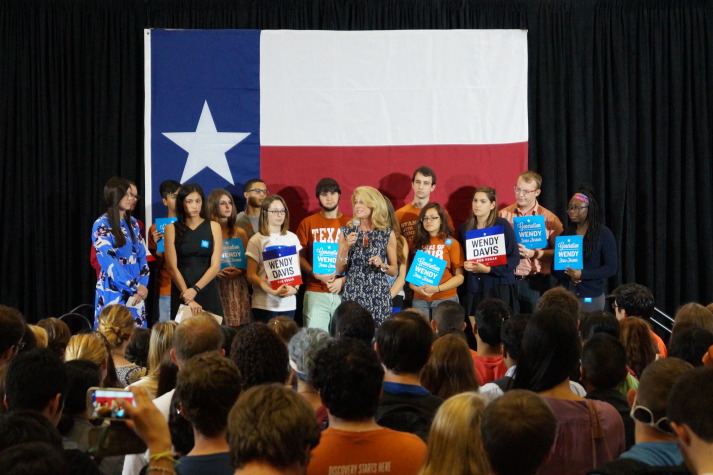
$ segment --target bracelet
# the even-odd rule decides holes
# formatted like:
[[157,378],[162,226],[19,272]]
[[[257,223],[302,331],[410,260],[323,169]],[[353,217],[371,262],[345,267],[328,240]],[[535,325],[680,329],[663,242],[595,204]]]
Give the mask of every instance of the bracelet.
[[172,461],[172,462],[176,460],[175,459],[176,454],[172,451],[168,450],[170,451],[166,451],[155,454],[149,456],[149,462],[155,461],[163,459],[168,459]]
[[380,267],[380,269],[382,273],[386,273],[388,269],[388,265],[386,268],[382,267]]
[[440,285],[437,286],[438,292],[441,292]]
[[342,262],[348,262],[349,258],[347,256],[346,258],[338,257],[341,263]]
[[146,473],[153,471],[164,473],[172,474],[176,474],[176,473],[175,469],[169,469],[164,467],[160,467],[154,466],[149,464],[147,468],[146,469]]
[[190,288],[196,291],[196,293],[200,292],[201,290],[201,289],[198,285],[194,285]]

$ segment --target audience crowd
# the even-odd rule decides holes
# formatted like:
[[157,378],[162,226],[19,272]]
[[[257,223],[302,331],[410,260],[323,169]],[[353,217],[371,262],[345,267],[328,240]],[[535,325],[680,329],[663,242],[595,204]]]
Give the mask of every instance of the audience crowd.
[[[248,272],[238,262],[214,272],[217,243],[206,243],[205,269],[187,269],[182,240],[200,220],[202,190],[182,194],[176,181],[161,188],[169,213],[188,223],[171,231],[168,271],[156,245],[164,235],[155,225],[150,228],[149,250],[157,259],[151,266],[161,285],[143,280],[144,263],[131,263],[142,278],[114,288],[106,266],[112,265],[110,224],[129,223],[137,197],[133,184],[113,181],[108,213],[100,232],[96,330],[71,331],[62,319],[47,318],[30,325],[19,310],[0,304],[0,472],[8,474],[347,474],[366,473],[484,475],[554,474],[713,473],[713,315],[709,307],[690,302],[677,311],[671,332],[654,322],[655,300],[650,290],[639,284],[624,284],[608,295],[599,294],[611,263],[606,227],[588,221],[586,208],[595,206],[594,198],[578,190],[569,205],[570,229],[586,232],[584,269],[570,269],[558,276],[552,265],[554,238],[565,230],[558,218],[537,203],[542,178],[530,170],[519,176],[515,190],[517,203],[498,215],[497,225],[512,226],[513,217],[544,215],[548,246],[533,250],[514,242],[507,244],[517,257],[495,267],[464,261],[464,242],[455,240],[450,216],[439,206],[428,206],[437,181],[431,169],[422,166],[413,175],[414,202],[394,212],[367,186],[353,200],[355,219],[349,220],[338,211],[340,187],[332,178],[320,181],[315,192],[323,209],[300,226],[296,235],[285,235],[289,214],[285,200],[271,198],[263,181],[251,180],[246,187],[247,209],[238,215],[227,192],[214,192],[211,215],[225,227],[223,237],[248,242]],[[305,282],[302,328],[296,321],[297,284],[270,284],[258,250],[294,243],[294,260]],[[447,261],[450,270],[441,283],[405,286],[402,253],[410,261],[418,250]],[[481,189],[474,199],[471,231],[494,219],[497,202]],[[318,244],[332,244],[340,273],[318,269]],[[212,279],[225,279],[214,288],[221,298],[200,299],[206,283]],[[228,292],[249,292],[223,314],[213,306],[233,302]],[[154,318],[146,294],[160,289]],[[121,245],[131,245],[137,237],[128,230]],[[105,300],[113,292],[127,292],[116,301]],[[262,299],[250,303],[250,286]],[[126,197],[117,191],[119,185],[127,187]],[[172,313],[172,303],[186,308]],[[351,261],[354,245],[360,258]],[[389,221],[399,230],[391,235]]]

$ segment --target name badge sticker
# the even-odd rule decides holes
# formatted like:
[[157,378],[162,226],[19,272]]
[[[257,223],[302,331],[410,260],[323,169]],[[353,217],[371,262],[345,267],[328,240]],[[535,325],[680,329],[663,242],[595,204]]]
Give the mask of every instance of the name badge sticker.
[[210,246],[209,241],[205,240],[202,240],[201,243],[201,247],[204,248],[209,248]]

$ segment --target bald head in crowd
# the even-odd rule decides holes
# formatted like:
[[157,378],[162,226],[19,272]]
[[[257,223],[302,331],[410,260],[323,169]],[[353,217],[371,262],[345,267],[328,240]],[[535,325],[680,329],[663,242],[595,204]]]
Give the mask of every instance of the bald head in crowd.
[[193,356],[210,351],[222,351],[223,335],[219,325],[213,317],[205,313],[201,313],[182,321],[176,328],[171,356],[176,365],[180,367]]

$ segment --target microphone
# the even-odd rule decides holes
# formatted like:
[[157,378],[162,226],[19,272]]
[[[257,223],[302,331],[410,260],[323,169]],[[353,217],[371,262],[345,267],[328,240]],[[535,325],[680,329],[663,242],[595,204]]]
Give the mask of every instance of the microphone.
[[350,227],[357,228],[358,228],[360,224],[360,220],[355,218],[356,219],[353,219],[351,223],[352,223]]

